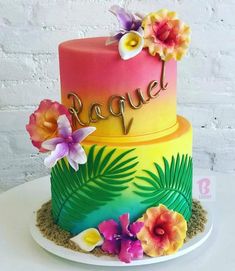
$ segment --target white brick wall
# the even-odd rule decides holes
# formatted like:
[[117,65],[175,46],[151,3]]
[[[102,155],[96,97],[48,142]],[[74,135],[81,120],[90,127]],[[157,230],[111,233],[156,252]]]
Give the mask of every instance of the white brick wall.
[[120,1],[100,0],[0,0],[0,145],[0,190],[4,190],[23,182],[47,174],[42,162],[43,158],[31,145],[24,128],[29,115],[43,98],[59,99],[59,93],[57,47],[61,41],[73,38],[103,35],[107,35],[116,25],[116,20],[107,10],[112,4],[117,3],[135,11],[147,12],[159,9],[163,7],[178,11],[182,19],[191,25],[193,34],[190,52],[179,65],[178,86],[178,111],[192,121],[194,128],[194,158],[195,166],[218,171],[235,171],[235,21],[234,17],[235,7],[235,0],[164,0],[126,0]]

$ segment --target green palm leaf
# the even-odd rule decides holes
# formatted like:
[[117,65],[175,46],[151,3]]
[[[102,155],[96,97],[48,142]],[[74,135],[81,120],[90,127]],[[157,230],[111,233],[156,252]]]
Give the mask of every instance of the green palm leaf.
[[182,157],[178,153],[176,157],[172,156],[170,163],[170,165],[168,161],[165,157],[163,157],[164,169],[159,164],[155,163],[154,164],[156,172],[152,172],[144,169],[145,176],[140,176],[136,177],[141,181],[133,183],[137,189],[133,192],[142,197],[142,203],[151,206],[156,206],[161,203],[168,207],[170,209],[172,209],[182,214],[188,222],[191,215],[192,197],[192,158],[187,155],[182,155]]
[[66,230],[71,231],[78,221],[83,219],[91,212],[98,209],[120,195],[122,191],[128,187],[128,183],[134,179],[135,167],[138,163],[135,156],[130,155],[133,149],[123,152],[119,155],[115,155],[116,149],[114,149],[105,154],[104,153],[106,148],[105,146],[96,151],[97,146],[93,145],[90,149],[87,158],[87,163],[79,166],[79,170],[77,172],[69,165],[67,161],[63,159],[52,168],[51,177],[52,205],[52,213],[55,222]]

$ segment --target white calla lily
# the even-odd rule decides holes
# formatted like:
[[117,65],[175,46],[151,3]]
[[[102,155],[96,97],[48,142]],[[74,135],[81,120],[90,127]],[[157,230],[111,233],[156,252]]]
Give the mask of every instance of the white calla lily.
[[83,231],[69,240],[79,246],[82,250],[89,252],[93,250],[95,247],[100,246],[103,244],[103,239],[101,235],[97,229],[95,228],[90,228],[88,229]]
[[131,31],[122,36],[122,37],[119,42],[119,52],[122,59],[126,60],[134,57],[139,54],[142,50],[144,45],[144,39],[140,32],[135,31]]

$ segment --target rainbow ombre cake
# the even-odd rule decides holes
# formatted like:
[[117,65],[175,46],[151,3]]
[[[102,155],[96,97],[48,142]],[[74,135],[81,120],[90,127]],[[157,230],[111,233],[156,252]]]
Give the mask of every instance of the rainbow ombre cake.
[[[189,122],[182,117],[176,115],[176,88],[177,66],[175,59],[165,63],[158,57],[150,57],[147,51],[143,51],[134,58],[124,61],[120,58],[116,44],[105,46],[106,37],[68,41],[61,44],[59,48],[62,103],[67,107],[72,114],[74,127],[78,128],[89,125],[96,127],[96,131],[82,142],[87,154],[92,150],[95,159],[101,149],[103,158],[111,152],[115,150],[112,156],[112,161],[120,155],[126,154],[123,159],[118,159],[117,163],[125,162],[123,168],[135,165],[118,175],[119,170],[113,172],[106,182],[114,176],[124,182],[123,189],[114,194],[111,201],[103,202],[100,196],[101,206],[88,215],[83,213],[85,219],[79,219],[79,211],[78,218],[73,221],[69,213],[58,218],[58,222],[63,228],[63,219],[69,220],[69,226],[66,222],[65,229],[71,231],[75,234],[90,227],[95,227],[101,222],[109,218],[117,219],[120,215],[131,210],[131,220],[137,219],[150,206],[162,203],[180,212],[189,220],[191,213],[191,197],[192,176],[191,167],[188,173],[187,180],[181,180],[180,175],[175,177],[175,182],[188,182],[188,188],[185,194],[180,193],[172,196],[170,191],[176,187],[170,187],[166,194],[162,191],[151,191],[147,189],[141,189],[141,187],[148,187],[149,183],[140,178],[149,178],[148,171],[154,174],[157,173],[155,162],[164,169],[164,158],[170,165],[173,159],[180,164],[187,157],[187,163],[191,164],[192,146],[192,128]],[[93,193],[99,194],[99,190],[95,183],[91,184]],[[53,171],[52,177],[55,182],[59,182],[60,176]],[[93,172],[92,177],[100,179],[98,175]],[[70,205],[69,201],[77,201],[71,197],[66,204]],[[182,198],[180,205],[176,199]],[[127,164],[128,159],[134,159]],[[113,192],[110,185],[110,192]],[[93,204],[90,200],[88,204]],[[94,202],[94,207],[98,203]]]
[[101,246],[102,251],[119,255],[119,259],[125,262],[141,258],[144,253],[153,257],[175,253],[183,244],[192,210],[192,126],[183,116],[176,116],[177,63],[187,51],[190,39],[190,28],[178,19],[176,13],[164,9],[150,14],[142,18],[132,14],[117,6],[113,6],[110,11],[118,18],[121,28],[114,37],[103,37],[79,39],[64,42],[59,45],[59,55],[62,104],[48,100],[42,101],[39,107],[31,116],[27,129],[34,145],[42,152],[52,152],[45,160],[45,165],[51,168],[52,215],[55,224],[72,234],[72,239],[82,250],[91,251],[96,246]]

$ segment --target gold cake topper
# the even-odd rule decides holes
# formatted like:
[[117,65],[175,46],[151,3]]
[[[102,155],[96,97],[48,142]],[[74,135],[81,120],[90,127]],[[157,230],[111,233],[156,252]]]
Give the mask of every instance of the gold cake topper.
[[[133,124],[134,118],[127,120],[125,114],[125,108],[128,102],[130,108],[135,110],[139,109],[144,105],[150,102],[150,100],[157,98],[160,93],[161,92],[167,89],[168,83],[165,83],[165,61],[162,61],[162,67],[160,81],[160,88],[155,92],[154,92],[159,85],[159,82],[156,80],[151,81],[148,86],[147,91],[147,97],[144,96],[143,91],[138,87],[135,91],[136,101],[135,103],[133,97],[128,91],[125,96],[113,95],[108,99],[108,113],[106,116],[102,111],[103,104],[97,103],[92,103],[89,107],[87,120],[83,120],[80,116],[83,110],[83,104],[81,99],[76,93],[71,92],[67,95],[68,99],[72,99],[72,104],[68,111],[72,114],[73,120],[73,124],[75,127],[77,123],[82,126],[87,126],[92,123],[96,123],[101,120],[107,120],[111,116],[120,118],[122,125],[123,134],[127,135],[129,132]],[[114,108],[116,104],[116,111]]]

